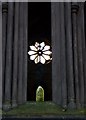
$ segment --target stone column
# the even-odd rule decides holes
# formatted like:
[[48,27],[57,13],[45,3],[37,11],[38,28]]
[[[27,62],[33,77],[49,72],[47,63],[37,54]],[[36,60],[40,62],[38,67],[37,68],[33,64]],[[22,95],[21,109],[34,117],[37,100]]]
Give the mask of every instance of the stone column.
[[65,30],[66,34],[65,32],[66,36],[66,53],[67,55],[66,60],[67,64],[66,62],[67,66],[67,81],[68,95],[68,104],[69,102],[68,106],[69,108],[73,108],[74,109],[76,107],[74,101],[74,85],[73,70],[73,57],[72,42],[72,28],[71,24],[72,26],[71,17],[71,3],[65,3],[65,22],[66,32]]
[[23,56],[24,54],[23,59],[24,64],[23,67],[23,102],[26,102],[27,100],[27,63],[28,63],[27,59],[29,59],[27,57],[28,53],[27,55],[28,49],[28,3],[26,3],[28,2],[24,3],[24,9],[23,7],[24,11],[24,29],[23,27],[24,31],[23,33],[24,35],[23,41],[24,39],[23,44],[24,46],[23,49],[24,47]]
[[84,71],[83,65],[84,61],[83,60],[83,48],[82,50],[83,47],[83,43],[82,45],[83,41],[84,39],[85,41],[85,33],[83,37],[84,29],[83,31],[84,28],[82,30],[82,26],[85,27],[83,25],[83,21],[84,17],[83,14],[84,10],[84,6],[83,5],[85,4],[81,3],[79,5],[79,10],[77,18],[78,20],[77,19],[78,31],[78,56],[79,60],[78,58],[79,62],[79,65],[78,63],[79,67],[79,82],[80,96],[80,101],[82,108],[84,105],[84,73],[83,69]]
[[65,16],[64,11],[65,11],[64,7],[64,3],[60,3],[60,17],[59,15],[60,19],[60,23],[61,21],[60,26],[60,37],[61,35],[60,44],[60,63],[61,63],[60,67],[61,77],[60,76],[61,80],[62,87],[62,91],[61,95],[62,93],[62,99],[61,97],[62,101],[62,105],[65,109],[67,106],[67,88],[66,83],[67,85],[66,80],[66,52],[65,47],[66,43],[65,34],[65,25],[64,14]]
[[22,83],[23,79],[23,68],[24,70],[23,65],[24,67],[23,63],[24,65],[23,60],[23,38],[24,40],[23,36],[24,38],[23,33],[23,23],[24,25],[23,21],[25,12],[24,14],[23,4],[25,3],[21,2],[18,4],[20,4],[19,9],[19,42],[18,46],[19,44],[18,49],[19,47],[18,54],[19,54],[18,57],[19,55],[18,60],[18,69],[19,67],[18,72],[18,104],[22,104],[23,100],[22,96],[23,98],[23,92],[22,94],[23,88],[23,81]]
[[[85,5],[86,3],[82,2],[81,4],[82,4],[81,8],[82,6],[81,13],[82,22],[81,26],[81,30],[82,40],[81,38],[82,42],[82,47],[83,61],[83,66],[84,80],[84,103],[86,107],[86,91],[85,93],[86,89],[86,37],[85,32],[86,28],[85,30],[85,25],[86,19],[84,19],[86,14],[86,13],[84,13],[85,8],[86,10]],[[83,87],[83,86],[82,85],[82,87]]]
[[14,39],[13,50],[14,48],[13,53],[13,77],[12,90],[12,106],[15,107],[17,106],[17,87],[18,73],[18,48],[19,34],[19,3],[17,2],[15,2],[15,6],[14,17]]
[[78,52],[77,54],[78,50],[77,52],[78,48],[77,33],[77,13],[79,8],[78,3],[72,3],[72,23],[73,27],[72,25],[73,29],[73,43],[74,57],[74,74],[75,86],[76,100],[76,105],[78,109],[80,107],[79,94],[79,81],[78,74],[79,76],[78,65]]
[[60,67],[60,4],[59,2],[53,3],[52,1],[51,6],[51,13],[52,11],[51,16],[51,25],[52,31],[51,35],[52,33],[52,39],[51,37],[52,41],[52,59],[53,57],[52,62],[52,101],[60,105],[61,105],[61,85],[60,70],[61,72]]
[[6,35],[7,29],[7,7],[8,9],[7,3],[3,3],[2,6],[2,27],[3,25],[2,30],[2,42],[3,40],[2,45],[2,49],[3,47],[2,52],[2,61],[3,59],[2,63],[2,67],[3,65],[2,70],[2,83],[3,89],[2,87],[3,92],[2,97],[3,95],[3,103],[4,101],[4,92],[5,78],[5,64],[6,60],[5,62],[6,54],[6,45],[7,33]]
[[[0,0],[0,109],[2,109],[2,4]],[[0,117],[1,119],[1,115]]]
[[8,16],[7,31],[7,41],[6,46],[7,44],[6,49],[6,65],[5,80],[5,105],[7,105],[3,107],[6,109],[9,109],[11,106],[11,89],[12,75],[12,50],[13,36],[13,17],[14,7],[14,3],[10,2],[8,2]]

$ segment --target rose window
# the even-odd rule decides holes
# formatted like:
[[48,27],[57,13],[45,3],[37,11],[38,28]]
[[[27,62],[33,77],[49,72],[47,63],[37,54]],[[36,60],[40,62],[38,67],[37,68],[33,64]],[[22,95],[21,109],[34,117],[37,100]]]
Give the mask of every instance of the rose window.
[[30,51],[28,53],[30,56],[30,60],[34,60],[35,64],[39,63],[39,62],[43,64],[45,64],[48,60],[48,64],[52,59],[51,57],[52,53],[50,50],[50,46],[49,45],[45,45],[45,43],[44,42],[40,43],[36,42],[34,47],[33,45],[31,46],[30,47]]

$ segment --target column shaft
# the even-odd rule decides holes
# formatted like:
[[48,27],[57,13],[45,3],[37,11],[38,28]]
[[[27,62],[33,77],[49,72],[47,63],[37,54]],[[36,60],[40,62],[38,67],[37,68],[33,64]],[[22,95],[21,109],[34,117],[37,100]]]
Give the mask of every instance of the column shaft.
[[78,17],[78,22],[77,20],[78,26],[78,54],[79,60],[78,58],[79,62],[79,65],[78,63],[79,67],[79,82],[80,96],[80,101],[82,108],[84,105],[84,77],[83,64],[84,60],[83,62],[83,56],[82,45],[83,47],[82,40],[83,36],[82,33],[83,29],[82,31],[82,21],[84,16],[82,16],[82,12],[84,8],[80,2],[80,7]]
[[75,85],[76,99],[76,104],[78,108],[80,107],[79,94],[79,81],[78,74],[79,76],[78,71],[79,73],[78,68],[78,50],[77,52],[78,48],[77,33],[77,15],[76,14],[78,9],[78,5],[76,4],[75,6],[73,2],[72,7],[72,15],[73,29],[73,43],[74,57],[74,71]]
[[67,90],[66,86],[67,88],[66,83],[66,56],[65,43],[66,45],[65,41],[66,43],[65,38],[65,29],[64,16],[64,3],[60,3],[60,23],[61,21],[60,28],[60,34],[61,38],[60,42],[61,40],[60,45],[60,64],[61,62],[60,68],[61,72],[60,70],[61,74],[61,78],[62,84],[61,82],[62,86],[62,94],[61,92],[62,96],[62,105],[65,109],[67,106]]
[[12,3],[8,2],[8,16],[7,31],[7,39],[6,54],[6,71],[5,75],[6,73],[5,78],[5,102],[7,106],[6,105],[6,109],[7,109],[11,107],[11,88],[12,74],[12,49],[13,35],[13,17],[14,3]]
[[13,50],[14,48],[13,53],[13,77],[12,90],[12,105],[13,107],[17,106],[17,86],[18,72],[18,45],[19,37],[18,39],[19,35],[19,31],[18,33],[19,29],[19,3],[17,2],[16,1],[15,6],[14,17],[15,15],[14,22],[14,41]]
[[85,30],[86,32],[85,25],[86,19],[84,19],[86,14],[85,14],[84,10],[86,9],[85,4],[86,3],[82,2],[82,8],[81,13],[82,17],[81,15],[82,21],[81,28],[82,40],[81,38],[82,42],[82,47],[83,61],[83,66],[84,80],[84,103],[86,107],[86,91],[85,93],[86,89],[86,39]]
[[52,98],[53,102],[57,103],[57,104],[61,105],[61,86],[60,71],[60,16],[59,18],[60,14],[60,10],[59,5],[61,3],[51,3],[52,14],[51,18],[52,18],[51,22],[52,28],[52,59],[53,57],[52,62]]
[[23,55],[24,55],[23,60],[24,64],[23,67],[24,65],[23,71],[23,75],[24,73],[23,78],[23,102],[26,102],[27,98],[27,61],[28,63],[27,59],[28,45],[28,3],[24,3],[24,34],[23,32],[24,36],[24,40],[23,43],[24,47],[22,48],[24,48]]
[[19,49],[18,52],[19,50],[18,55],[19,53],[18,62],[19,60],[18,65],[19,69],[18,74],[18,104],[22,104],[23,100],[22,101],[23,98],[22,97],[23,93],[22,95],[23,85],[22,83],[23,79],[23,63],[24,65],[23,60],[23,23],[24,25],[23,20],[24,19],[23,16],[24,18],[23,13],[24,9],[23,8],[23,4],[25,3],[21,2],[18,4],[20,4],[19,9],[19,47],[18,45]]
[[67,64],[67,80],[68,84],[67,82],[68,92],[68,100],[69,102],[68,107],[71,108],[75,108],[74,97],[74,85],[73,70],[73,59],[72,44],[72,28],[71,23],[72,25],[71,18],[71,3],[66,3],[65,6],[65,15],[66,29],[66,42],[67,40],[66,45],[66,50],[67,58],[66,56]]

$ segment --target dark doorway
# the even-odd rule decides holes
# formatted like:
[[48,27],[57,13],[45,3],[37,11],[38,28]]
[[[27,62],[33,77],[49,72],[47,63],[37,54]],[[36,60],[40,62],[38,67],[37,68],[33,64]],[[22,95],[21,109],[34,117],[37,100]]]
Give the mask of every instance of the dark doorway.
[[[28,5],[28,51],[30,45],[34,45],[35,43],[36,42],[40,42],[38,43],[45,42],[46,44],[51,46],[51,3],[47,2],[42,2],[44,3],[38,2],[29,2]],[[30,101],[35,101],[36,99],[36,90],[39,85],[41,85],[44,89],[45,97],[45,101],[51,100],[52,98],[52,69],[51,65],[52,67],[52,62],[48,63],[42,65],[41,63],[35,64],[35,62],[31,60],[30,59],[28,54],[28,72],[27,89],[27,100]]]

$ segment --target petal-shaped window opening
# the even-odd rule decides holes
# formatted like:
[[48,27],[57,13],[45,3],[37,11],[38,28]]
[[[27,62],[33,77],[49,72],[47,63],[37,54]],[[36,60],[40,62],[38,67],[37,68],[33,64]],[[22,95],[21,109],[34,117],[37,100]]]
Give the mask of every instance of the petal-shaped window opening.
[[45,64],[46,59],[45,61],[44,57],[40,56],[41,59],[40,60],[41,63],[44,64]]
[[30,46],[31,50],[37,51],[37,48],[34,46]]
[[28,53],[30,56],[30,60],[34,60],[35,64],[39,63],[39,62],[43,64],[45,64],[47,60],[49,61],[50,60],[51,61],[52,60],[51,57],[52,52],[50,50],[50,46],[49,45],[45,45],[45,43],[44,42],[40,43],[36,42],[34,47],[33,45],[31,46],[30,47],[30,51]]
[[50,56],[48,55],[42,54],[42,55],[46,60],[50,60]]
[[42,53],[49,55],[53,52],[49,51],[46,51]]
[[29,51],[28,54],[31,55],[38,53],[34,51]]
[[37,57],[37,53],[36,55],[32,55],[30,56],[30,60],[33,60]]
[[43,50],[44,51],[51,49],[50,48],[50,46],[46,45]]
[[41,46],[40,50],[42,50],[44,48],[45,44],[43,41],[40,45]]
[[37,41],[35,44],[36,49],[37,47],[38,49],[39,44]]
[[35,60],[35,64],[39,63],[40,59],[40,56],[37,56]]

